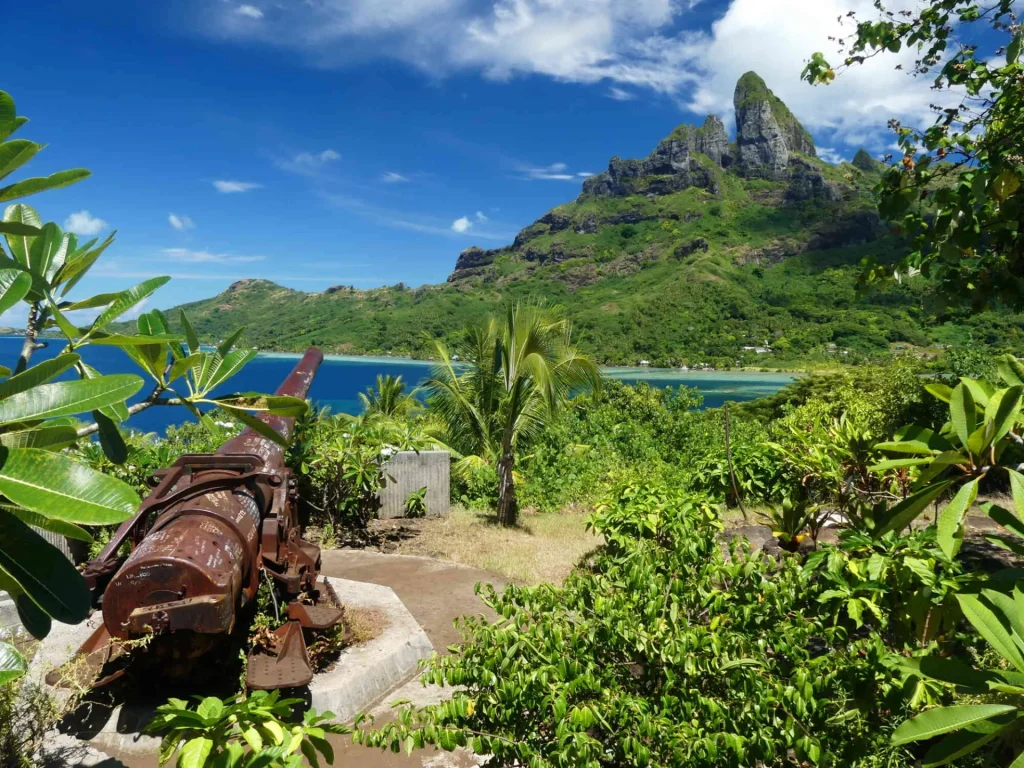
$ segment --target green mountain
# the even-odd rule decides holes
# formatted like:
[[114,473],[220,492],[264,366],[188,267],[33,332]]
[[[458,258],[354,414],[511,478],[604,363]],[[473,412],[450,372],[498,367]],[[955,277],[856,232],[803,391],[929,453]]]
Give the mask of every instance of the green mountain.
[[247,326],[245,341],[265,349],[298,350],[313,343],[331,352],[430,355],[430,339],[451,337],[466,323],[514,299],[540,299],[563,308],[571,316],[580,345],[603,363],[635,364],[643,358],[654,364],[783,365],[884,356],[894,348],[926,348],[941,344],[981,343],[1020,349],[1024,340],[1024,319],[1003,312],[972,316],[968,324],[940,323],[928,309],[928,286],[922,278],[861,299],[854,292],[859,262],[865,257],[894,260],[902,246],[878,220],[870,190],[885,167],[862,149],[853,162],[833,166],[818,158],[810,135],[758,75],[751,72],[739,79],[734,97],[736,134],[731,142],[720,118],[710,115],[702,126],[679,125],[645,159],[612,158],[606,171],[585,180],[579,198],[554,209],[520,232],[511,245],[491,251],[473,247],[461,252],[446,284],[410,289],[401,284],[367,291],[338,285],[320,293],[304,293],[259,280],[240,280],[219,296],[184,306],[200,334],[216,340],[238,325]]

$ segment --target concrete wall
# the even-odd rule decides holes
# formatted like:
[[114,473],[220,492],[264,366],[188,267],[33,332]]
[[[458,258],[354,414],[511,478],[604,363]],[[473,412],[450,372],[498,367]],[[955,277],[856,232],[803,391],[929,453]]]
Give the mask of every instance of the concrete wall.
[[405,517],[405,506],[409,494],[427,486],[426,502],[427,514],[431,516],[447,515],[450,504],[450,454],[446,451],[404,451],[395,453],[383,467],[386,478],[386,486],[378,493],[382,504],[377,516],[385,519]]

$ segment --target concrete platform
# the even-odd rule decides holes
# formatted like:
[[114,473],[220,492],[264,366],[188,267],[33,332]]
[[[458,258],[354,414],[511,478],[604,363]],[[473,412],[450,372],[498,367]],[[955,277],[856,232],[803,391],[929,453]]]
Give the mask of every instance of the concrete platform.
[[[347,721],[360,712],[368,710],[414,675],[421,659],[430,657],[435,650],[423,629],[390,587],[331,577],[330,582],[343,605],[376,610],[384,616],[387,624],[380,635],[364,644],[345,649],[332,670],[316,675],[308,690],[310,705],[321,712],[331,711],[339,721]],[[57,754],[51,756],[51,765],[118,765],[103,762],[108,756],[96,750],[120,755],[157,753],[159,739],[141,734],[141,730],[153,715],[154,705],[127,702],[112,708],[93,707],[52,743]],[[30,667],[29,681],[42,684],[48,671],[65,663],[98,625],[101,619],[98,614],[87,622],[74,626],[54,623],[52,632],[41,645]]]

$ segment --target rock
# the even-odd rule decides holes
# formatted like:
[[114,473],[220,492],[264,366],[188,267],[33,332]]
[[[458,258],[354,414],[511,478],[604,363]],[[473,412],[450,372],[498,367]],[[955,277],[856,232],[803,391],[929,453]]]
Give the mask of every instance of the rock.
[[707,156],[716,164],[724,168],[731,166],[732,159],[728,137],[723,122],[716,115],[708,115],[703,126],[696,131],[694,150]]
[[873,210],[861,210],[830,222],[828,226],[818,230],[807,243],[806,248],[810,250],[820,250],[843,247],[870,242],[878,238],[881,232],[881,222],[878,213]]
[[530,240],[548,231],[548,227],[536,221],[535,223],[525,228],[518,233],[513,243],[513,249],[518,249]]
[[811,136],[781,100],[773,94],[760,76],[753,72],[748,72],[739,79],[734,94],[734,105],[736,112],[738,159],[746,176],[779,179],[785,177],[791,154],[802,154],[814,157],[816,152]]
[[[641,194],[651,196],[665,195],[695,187],[717,191],[717,183],[710,169],[694,156],[698,130],[690,126],[680,126],[667,138],[662,141],[648,157],[643,160],[612,158],[606,171],[585,180],[581,197],[624,197]],[[720,137],[715,137],[712,143],[716,146]]]
[[748,250],[737,255],[734,262],[740,265],[753,264],[760,266],[766,266],[776,264],[782,261],[786,258],[797,254],[804,250],[800,245],[790,240],[776,240],[761,248]]
[[795,156],[789,162],[789,185],[786,191],[786,199],[791,202],[798,202],[811,199],[832,202],[842,200],[848,187],[827,181],[821,171],[806,160]]
[[550,211],[539,219],[537,223],[548,225],[549,231],[554,232],[565,230],[572,225],[572,219],[556,210]]
[[577,234],[585,235],[588,234],[595,234],[600,230],[600,225],[597,219],[592,216],[586,216],[580,223],[575,230]]
[[452,282],[469,277],[479,276],[484,273],[483,267],[487,267],[493,263],[498,254],[502,252],[501,249],[491,250],[485,250],[475,246],[471,246],[460,253],[456,263],[455,269],[448,278],[448,282]]
[[871,156],[872,155],[863,148],[859,148],[852,161],[852,165],[865,172],[877,172],[885,169],[885,164]]
[[698,251],[707,252],[709,248],[709,244],[707,240],[701,236],[689,242],[676,246],[673,252],[673,256],[677,259],[683,259]]
[[775,117],[772,101],[773,96],[759,76],[749,71],[738,81],[734,95],[734,105],[736,112],[737,140],[741,170],[747,177],[762,177],[772,179],[782,179],[786,174],[789,162],[789,149],[781,127]]

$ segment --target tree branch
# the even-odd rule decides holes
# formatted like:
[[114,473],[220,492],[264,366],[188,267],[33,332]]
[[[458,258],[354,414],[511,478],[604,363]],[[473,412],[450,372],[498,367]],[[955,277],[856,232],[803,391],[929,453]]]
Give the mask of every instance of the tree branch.
[[[146,399],[130,406],[127,409],[129,418],[155,405],[180,405],[184,402],[179,398],[165,398],[159,397],[167,390],[163,387],[157,386]],[[98,432],[100,426],[96,423],[92,423],[77,430],[77,435],[79,438],[88,436]]]
[[37,344],[38,323],[39,315],[39,307],[37,302],[31,303],[26,322],[26,327],[23,345],[14,373],[17,374],[23,372],[27,367],[33,352],[45,345]]

